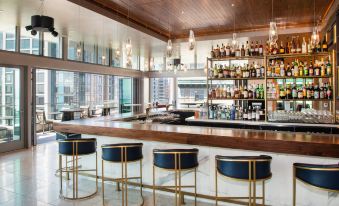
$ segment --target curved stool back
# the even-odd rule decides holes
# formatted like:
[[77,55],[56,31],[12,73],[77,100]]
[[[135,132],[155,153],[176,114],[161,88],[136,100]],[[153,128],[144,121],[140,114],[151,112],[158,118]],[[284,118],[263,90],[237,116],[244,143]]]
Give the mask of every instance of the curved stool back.
[[[60,182],[60,197],[73,200],[78,199],[82,199],[87,198],[93,196],[97,193],[98,189],[97,168],[97,154],[96,147],[97,143],[95,138],[91,138],[89,139],[64,139],[58,141],[59,145],[59,160]],[[95,192],[87,196],[79,197],[78,192],[78,176],[81,171],[96,171],[96,188]],[[80,156],[90,155],[91,154],[95,154],[96,158],[96,165],[95,169],[87,169],[85,170],[79,169],[78,161]],[[63,173],[67,173],[67,180],[69,180],[68,174],[72,172],[73,190],[72,197],[65,196],[63,193]],[[69,168],[67,165],[67,157],[72,157],[72,164]],[[66,166],[64,169],[62,164],[64,155],[66,158]]]
[[298,180],[314,187],[333,192],[339,192],[339,164],[326,165],[314,164],[298,163],[294,163],[293,166],[293,205],[297,204],[296,203],[296,179],[299,179]]
[[[153,204],[156,205],[155,193],[155,189],[160,188],[174,188],[175,194],[175,205],[181,205],[184,201],[181,190],[183,187],[188,188],[194,188],[195,204],[196,206],[197,202],[197,194],[196,183],[198,162],[198,149],[194,148],[195,149],[154,149],[153,152]],[[155,186],[155,167],[160,168],[165,170],[174,171],[175,179],[175,186]],[[194,170],[194,185],[189,185],[181,186],[181,170]]]
[[[121,178],[116,178],[112,180],[118,182],[118,189],[121,182],[122,188],[122,204],[123,206],[128,204],[128,195],[127,181],[133,179],[140,179],[140,193],[142,200],[143,205],[144,201],[142,194],[142,163],[143,155],[142,151],[143,143],[124,143],[122,144],[106,144],[101,146],[102,148],[102,197],[104,200],[104,189],[105,187],[104,182],[107,181],[104,177],[104,163],[105,161],[113,163],[121,163],[121,169],[122,173]],[[128,177],[127,172],[127,163],[136,161],[140,161],[140,176],[136,177]]]
[[[215,170],[216,198],[216,205],[218,204],[218,200],[227,199],[235,199],[235,197],[218,197],[218,174],[221,174],[223,176],[240,181],[249,181],[249,197],[240,197],[240,199],[249,199],[249,205],[256,205],[257,199],[262,199],[262,204],[265,205],[265,180],[266,180],[272,177],[271,168],[271,163],[272,157],[264,155],[256,156],[221,156],[217,155],[215,158],[215,162],[216,166]],[[257,181],[262,181],[262,197],[257,197],[256,186]]]

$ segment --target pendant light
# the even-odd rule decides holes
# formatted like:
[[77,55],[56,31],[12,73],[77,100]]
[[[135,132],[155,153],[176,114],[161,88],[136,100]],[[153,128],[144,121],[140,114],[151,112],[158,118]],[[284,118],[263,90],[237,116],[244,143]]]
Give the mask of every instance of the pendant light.
[[272,19],[270,23],[269,36],[269,41],[270,45],[275,45],[278,39],[278,36],[277,25],[275,21],[273,21],[274,18],[273,13],[273,1],[275,0],[272,0]]
[[189,33],[189,50],[193,50],[195,47],[196,41],[195,43],[195,38],[193,30],[190,30]]
[[105,41],[105,36],[104,23],[104,19],[103,17],[102,24],[102,42],[100,43],[102,43],[101,47],[102,46],[101,50],[102,56],[101,54],[101,59],[102,61],[101,62],[104,66],[106,63],[106,56]]
[[[115,49],[114,56],[115,54],[115,58],[119,59],[121,55],[120,46],[120,42],[119,45],[117,49]],[[118,25],[117,24],[113,27],[115,27],[115,37],[119,36],[118,35]],[[119,38],[117,38],[118,43],[119,42]]]
[[[125,45],[127,56],[131,56],[132,54],[132,42],[130,38],[129,37],[126,41],[126,45]],[[131,2],[128,2],[128,30],[130,26],[129,21],[129,11],[130,13],[129,8],[129,3]]]
[[[81,61],[82,51],[82,45],[80,41],[77,45],[76,51],[76,55],[79,61],[80,59]],[[80,30],[80,9],[81,9],[79,5],[78,10],[78,23],[77,27],[78,25],[78,30],[79,34],[81,33]]]
[[[234,26],[233,30],[234,28],[233,32],[232,39],[232,44],[233,48],[237,48],[238,44],[237,35],[235,31],[235,13],[233,14],[234,20],[234,25],[232,26]],[[233,7],[236,5],[232,4],[232,8]],[[232,10],[235,11],[235,9]]]
[[319,42],[319,36],[318,29],[316,24],[315,9],[315,0],[314,1],[314,25],[311,37],[311,45],[315,47]]
[[169,38],[168,42],[167,43],[166,49],[167,57],[171,57],[173,52],[173,48],[171,39],[170,28],[170,22],[168,21]]

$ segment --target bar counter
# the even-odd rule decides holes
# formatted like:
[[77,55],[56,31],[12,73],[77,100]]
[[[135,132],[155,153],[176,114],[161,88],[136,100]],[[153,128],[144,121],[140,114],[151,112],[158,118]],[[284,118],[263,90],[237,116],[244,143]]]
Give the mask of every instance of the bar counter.
[[339,136],[335,134],[305,133],[297,132],[258,130],[250,130],[212,127],[204,127],[180,125],[172,125],[152,123],[146,123],[126,122],[125,118],[131,117],[130,113],[123,115],[117,115],[111,116],[77,120],[55,123],[53,127],[57,132],[76,133],[125,138],[140,140],[164,142],[173,143],[214,147],[269,152],[290,154],[314,156],[339,158]]

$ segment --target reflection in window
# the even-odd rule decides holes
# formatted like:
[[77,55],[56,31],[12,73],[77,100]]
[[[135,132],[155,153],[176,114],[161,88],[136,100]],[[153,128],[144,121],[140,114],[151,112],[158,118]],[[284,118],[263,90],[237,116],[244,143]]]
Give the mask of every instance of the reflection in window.
[[95,46],[90,44],[85,44],[84,49],[83,56],[84,54],[84,62],[91,63],[96,63],[96,55]]
[[39,55],[39,47],[40,43],[39,38],[40,33],[34,36],[24,28],[22,30],[21,28],[20,46],[20,52],[23,53],[38,55]]
[[61,58],[61,38],[59,37],[55,37],[50,34],[52,33],[45,33],[44,38],[44,56],[46,56],[56,58]]
[[0,50],[15,51],[15,29],[6,29],[0,28]]

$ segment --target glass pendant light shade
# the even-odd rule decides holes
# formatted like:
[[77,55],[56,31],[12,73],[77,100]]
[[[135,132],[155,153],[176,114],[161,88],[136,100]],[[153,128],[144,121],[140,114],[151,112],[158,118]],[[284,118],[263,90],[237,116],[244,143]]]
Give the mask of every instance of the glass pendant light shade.
[[120,48],[117,48],[115,51],[115,56],[116,58],[120,58],[121,53]]
[[272,45],[276,44],[276,43],[278,39],[278,35],[277,26],[276,22],[272,21],[271,23],[270,21],[269,37],[269,43]]
[[195,39],[194,32],[191,30],[190,29],[189,36],[189,50],[193,50],[195,47],[195,43],[196,45]]
[[132,53],[132,43],[130,38],[128,38],[126,42],[126,47],[125,45],[126,49],[126,52],[129,57]]
[[312,35],[311,38],[311,43],[314,47],[315,46],[319,43],[319,37],[318,28],[315,26],[313,29]]
[[80,43],[77,45],[77,48],[76,52],[77,58],[80,58],[82,54],[81,44]]
[[238,45],[237,34],[235,33],[233,33],[232,41],[232,45],[235,49]]
[[167,56],[170,57],[172,56],[173,47],[172,46],[172,42],[169,38],[167,45],[166,50],[167,48]]

